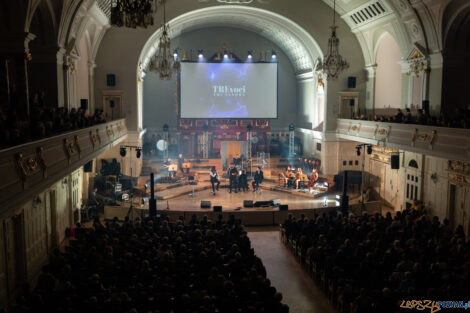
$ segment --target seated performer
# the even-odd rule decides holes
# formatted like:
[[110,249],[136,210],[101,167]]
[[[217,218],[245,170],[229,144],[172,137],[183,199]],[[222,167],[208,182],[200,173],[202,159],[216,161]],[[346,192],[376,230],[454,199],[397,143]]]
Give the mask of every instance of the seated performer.
[[246,170],[242,170],[240,175],[239,178],[238,187],[239,191],[241,188],[244,192],[248,190],[249,189],[248,185],[247,180]]
[[318,175],[318,171],[315,169],[313,169],[308,183],[309,191],[311,194],[313,191],[313,187],[314,187],[316,182],[317,182],[319,176]]
[[232,189],[236,192],[237,192],[238,174],[238,169],[236,169],[234,164],[232,162],[228,170],[228,174],[230,183],[229,191],[231,194],[232,190]]
[[284,174],[285,178],[284,176],[285,187],[287,187],[289,186],[289,182],[292,181],[295,176],[293,172],[291,164],[290,166],[289,164]]
[[295,185],[296,189],[299,189],[299,184],[302,179],[303,174],[302,169],[302,168],[298,167],[295,176]]
[[253,188],[253,192],[255,192],[259,189],[260,185],[264,179],[264,175],[262,169],[261,171],[261,167],[258,167],[256,173],[255,171],[254,178],[252,184]]
[[215,193],[216,190],[219,191],[220,182],[218,173],[215,166],[214,165],[211,169],[210,174],[210,183],[211,181],[213,195],[215,195],[216,191]]

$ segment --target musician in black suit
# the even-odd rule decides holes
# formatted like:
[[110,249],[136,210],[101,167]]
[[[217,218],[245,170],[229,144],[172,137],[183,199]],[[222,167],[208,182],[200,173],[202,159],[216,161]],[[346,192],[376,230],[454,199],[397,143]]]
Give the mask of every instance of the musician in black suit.
[[257,170],[254,175],[254,179],[252,183],[253,188],[253,192],[257,191],[259,189],[260,185],[263,181],[264,179],[264,175],[262,169],[261,171],[261,167],[258,167]]
[[239,191],[241,188],[244,192],[248,190],[249,190],[247,180],[246,170],[242,170],[240,175],[239,178],[239,187],[238,185]]
[[232,162],[229,167],[228,172],[230,182],[230,186],[229,190],[230,194],[232,192],[232,188],[235,192],[237,192],[238,184],[238,168],[237,170]]
[[183,174],[184,174],[183,166],[184,160],[183,154],[180,153],[177,160],[179,169],[180,169]]
[[233,162],[235,166],[236,167],[240,166],[242,162],[242,160],[240,156],[240,154],[236,154],[235,158],[233,158]]

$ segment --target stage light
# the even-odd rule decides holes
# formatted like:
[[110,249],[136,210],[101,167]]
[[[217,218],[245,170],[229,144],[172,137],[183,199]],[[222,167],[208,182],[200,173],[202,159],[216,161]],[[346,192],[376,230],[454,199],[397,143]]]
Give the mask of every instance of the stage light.
[[120,153],[121,157],[125,157],[126,155],[126,148],[125,147],[121,147],[120,149]]
[[228,58],[228,54],[227,51],[224,51],[224,58],[227,59]]
[[136,150],[136,157],[139,158],[141,157],[141,150],[142,149],[138,148]]
[[274,61],[277,57],[276,52],[274,51],[272,51],[272,59],[274,59]]
[[252,52],[250,51],[248,51],[248,59],[252,59]]
[[356,150],[357,156],[360,156],[361,154],[361,146],[356,146]]
[[175,49],[173,55],[176,60],[178,57],[177,49],[176,51]]
[[367,148],[367,152],[369,155],[372,154],[372,145],[368,145]]
[[200,59],[204,58],[203,57],[203,50],[199,50],[198,53],[199,60]]

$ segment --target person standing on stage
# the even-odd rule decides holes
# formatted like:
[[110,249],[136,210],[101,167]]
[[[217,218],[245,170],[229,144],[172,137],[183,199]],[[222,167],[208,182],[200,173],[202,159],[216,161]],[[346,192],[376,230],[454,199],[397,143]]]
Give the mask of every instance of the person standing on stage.
[[255,192],[259,189],[260,185],[264,179],[263,170],[262,172],[261,167],[258,167],[257,170],[254,175],[254,179],[252,183],[253,188],[253,192]]
[[220,182],[218,173],[215,166],[214,165],[211,169],[210,174],[210,183],[211,181],[213,195],[215,195],[215,190],[219,191]]
[[239,182],[238,187],[240,191],[241,188],[244,192],[248,190],[249,189],[248,185],[247,180],[246,170],[242,170],[241,173],[241,175],[239,177]]
[[239,168],[237,167],[241,166],[242,158],[241,160],[240,154],[236,154],[235,158],[233,158],[233,162],[235,166],[235,167]]
[[178,166],[182,173],[184,174],[183,163],[184,163],[184,159],[183,154],[180,153],[178,156]]
[[230,192],[231,194],[232,190],[232,189],[236,192],[237,192],[238,174],[238,169],[236,169],[233,163],[231,163],[228,171],[230,183],[229,193]]

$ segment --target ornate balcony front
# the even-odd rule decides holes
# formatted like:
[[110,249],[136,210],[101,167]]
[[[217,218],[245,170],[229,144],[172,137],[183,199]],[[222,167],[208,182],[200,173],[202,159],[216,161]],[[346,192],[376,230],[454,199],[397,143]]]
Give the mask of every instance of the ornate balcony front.
[[386,123],[370,121],[343,119],[337,119],[337,136],[342,139],[350,140],[414,152],[443,158],[451,160],[470,162],[470,129],[463,129],[429,126],[412,124]]
[[56,136],[5,149],[0,151],[0,175],[2,179],[0,183],[0,214],[20,206],[26,201],[58,181],[65,176],[119,143],[127,136],[127,129],[125,120],[121,119],[110,122],[96,125],[91,127],[69,132]]

